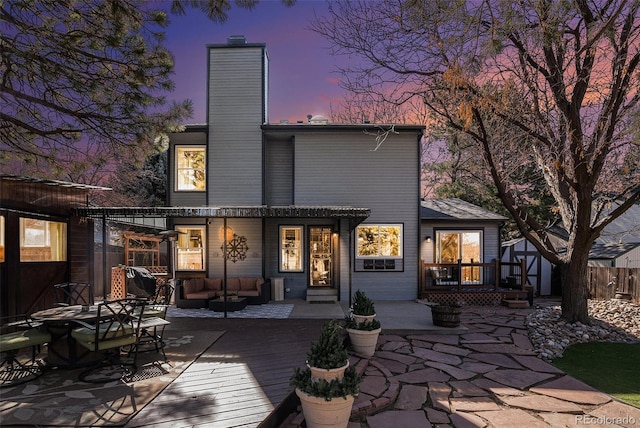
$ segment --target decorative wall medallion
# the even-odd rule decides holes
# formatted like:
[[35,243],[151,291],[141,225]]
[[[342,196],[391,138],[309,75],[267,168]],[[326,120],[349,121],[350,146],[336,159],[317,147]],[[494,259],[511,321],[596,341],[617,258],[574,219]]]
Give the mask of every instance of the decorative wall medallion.
[[[226,255],[227,259],[235,263],[239,260],[243,260],[246,259],[246,255],[249,248],[247,244],[247,240],[245,236],[239,236],[234,234],[232,239],[227,243],[227,253]],[[224,244],[220,248],[224,253]]]

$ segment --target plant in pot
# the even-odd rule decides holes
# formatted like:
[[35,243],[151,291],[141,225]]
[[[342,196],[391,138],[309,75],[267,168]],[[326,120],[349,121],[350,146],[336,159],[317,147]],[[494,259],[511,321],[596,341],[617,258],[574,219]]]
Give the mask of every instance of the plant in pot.
[[341,328],[337,321],[333,320],[324,325],[319,340],[312,344],[311,348],[307,355],[307,368],[303,370],[296,368],[290,382],[301,402],[306,425],[310,428],[319,427],[347,427],[355,397],[359,392],[359,386],[361,378],[348,363],[348,354],[343,342]]
[[376,314],[374,302],[366,296],[364,292],[358,290],[354,295],[353,303],[351,309],[351,316],[346,318],[345,327],[350,337],[351,346],[355,352],[368,358],[374,355],[381,328],[380,322],[374,319]]

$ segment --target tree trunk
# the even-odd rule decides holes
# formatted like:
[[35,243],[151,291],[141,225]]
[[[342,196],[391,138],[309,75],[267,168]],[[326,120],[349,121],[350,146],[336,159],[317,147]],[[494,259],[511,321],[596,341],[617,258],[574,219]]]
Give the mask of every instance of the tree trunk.
[[561,274],[562,294],[562,304],[561,302],[562,313],[561,317],[568,322],[580,322],[584,324],[591,324],[588,312],[588,300],[587,271],[588,249],[584,255],[580,254],[583,251],[575,249],[570,262],[559,266]]

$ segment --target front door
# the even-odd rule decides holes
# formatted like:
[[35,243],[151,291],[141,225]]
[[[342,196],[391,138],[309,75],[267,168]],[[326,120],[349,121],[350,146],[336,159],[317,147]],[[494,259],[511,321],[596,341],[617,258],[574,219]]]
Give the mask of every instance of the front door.
[[315,287],[334,287],[333,274],[333,243],[332,237],[333,231],[331,227],[325,226],[311,226],[309,230],[309,236],[310,286]]

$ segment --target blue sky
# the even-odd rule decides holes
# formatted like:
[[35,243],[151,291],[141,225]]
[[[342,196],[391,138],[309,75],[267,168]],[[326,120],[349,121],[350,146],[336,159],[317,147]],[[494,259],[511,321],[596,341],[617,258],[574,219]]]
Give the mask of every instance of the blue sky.
[[329,55],[328,42],[308,29],[314,14],[325,14],[328,6],[324,0],[298,0],[294,6],[287,8],[278,0],[261,0],[258,6],[250,11],[233,7],[226,22],[222,24],[209,21],[203,13],[194,9],[188,10],[186,16],[170,16],[171,23],[166,30],[166,45],[173,52],[175,59],[175,90],[170,97],[178,100],[188,98],[194,102],[194,115],[187,123],[205,123],[206,116],[206,45],[225,43],[229,35],[244,35],[249,43],[266,43],[270,61],[269,74],[269,121],[273,124],[285,119],[293,122],[306,119],[307,114],[329,116],[331,102],[338,101],[342,92],[338,85],[336,70],[336,59]]

